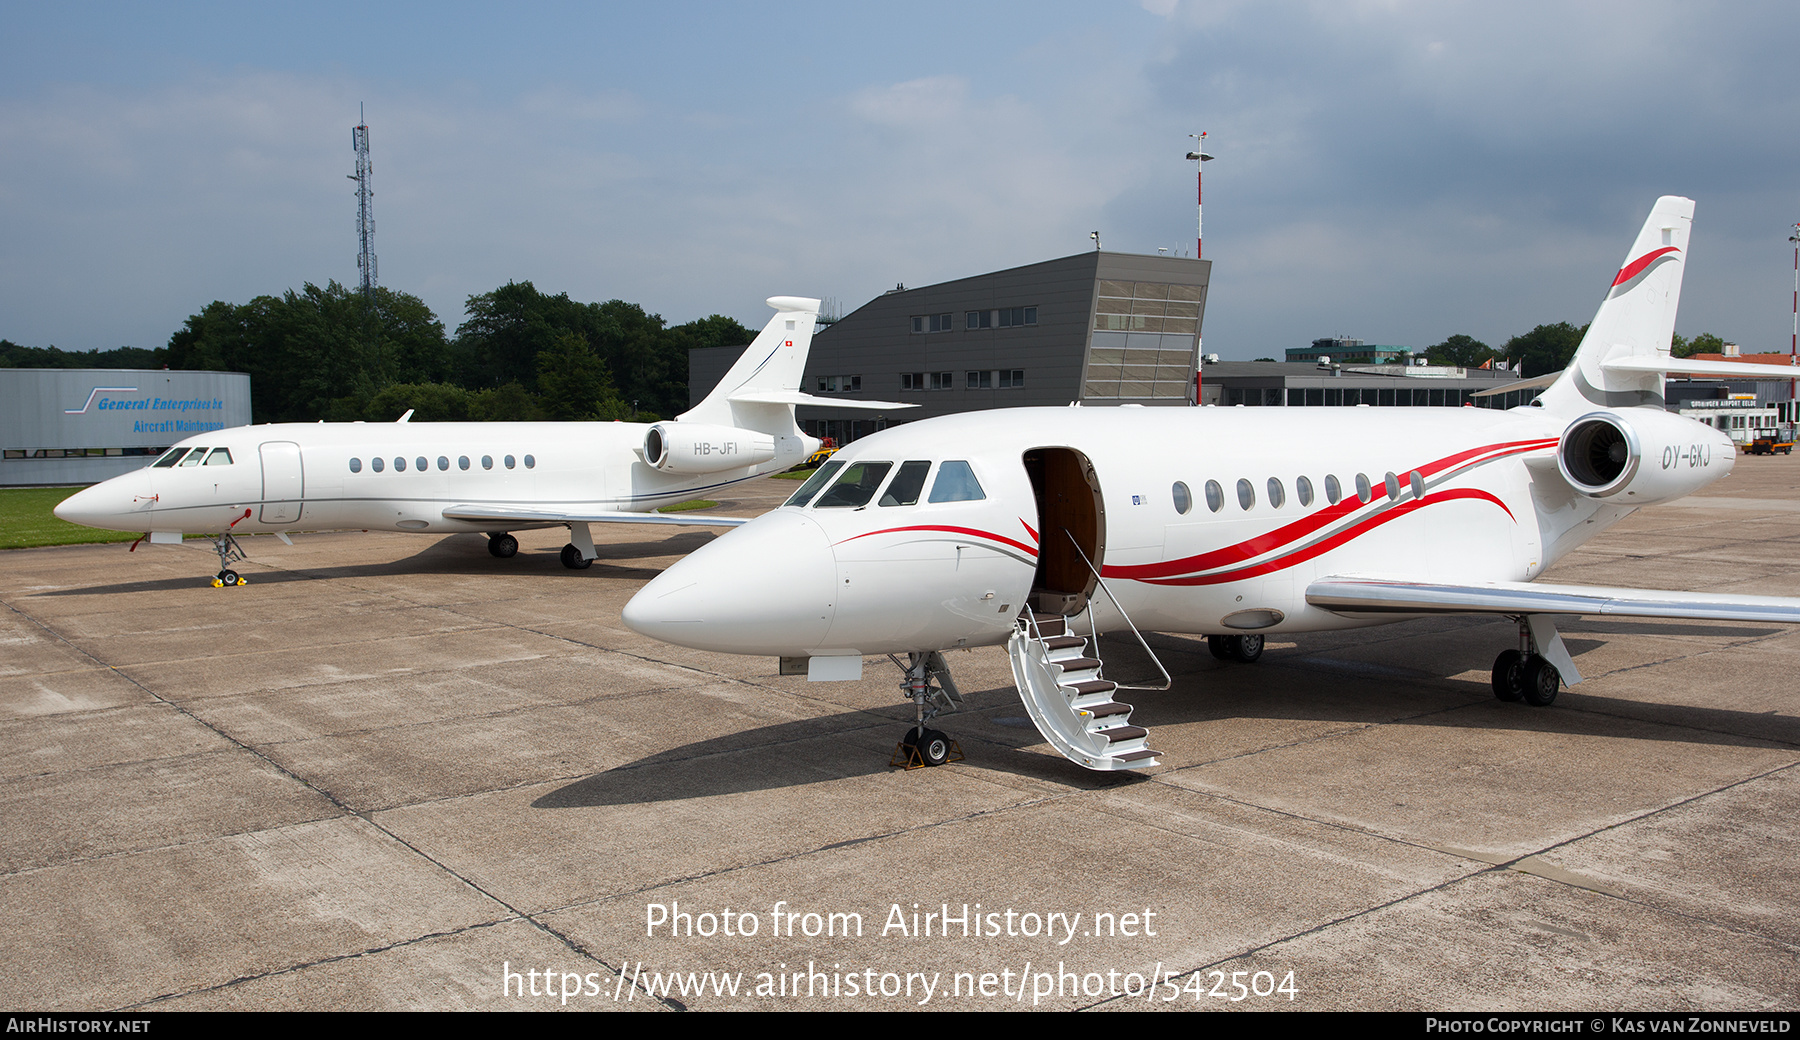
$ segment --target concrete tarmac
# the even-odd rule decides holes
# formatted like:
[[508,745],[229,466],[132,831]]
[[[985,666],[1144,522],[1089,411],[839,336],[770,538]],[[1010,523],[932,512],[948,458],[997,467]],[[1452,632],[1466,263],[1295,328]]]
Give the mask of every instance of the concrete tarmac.
[[[1765,624],[1572,619],[1561,630],[1587,680],[1546,709],[1495,701],[1487,672],[1516,632],[1505,620],[1444,619],[1277,640],[1256,666],[1218,663],[1195,637],[1150,637],[1176,678],[1169,692],[1127,694],[1165,764],[1145,775],[1092,775],[1052,753],[1025,718],[998,647],[949,655],[970,710],[942,722],[967,757],[950,767],[906,772],[887,764],[911,713],[891,664],[872,658],[860,683],[817,683],[776,675],[775,661],[670,648],[624,629],[618,611],[643,582],[713,535],[619,527],[599,530],[602,558],[585,572],[558,565],[564,531],[523,533],[517,559],[491,559],[481,538],[351,532],[248,539],[247,587],[213,590],[205,545],[53,547],[0,553],[0,1003],[6,1009],[1139,1009],[1794,1010],[1800,999],[1800,631]],[[1800,459],[1748,458],[1702,497],[1640,512],[1548,572],[1558,582],[1800,596]],[[751,515],[776,505],[796,485],[769,479],[722,508]]]

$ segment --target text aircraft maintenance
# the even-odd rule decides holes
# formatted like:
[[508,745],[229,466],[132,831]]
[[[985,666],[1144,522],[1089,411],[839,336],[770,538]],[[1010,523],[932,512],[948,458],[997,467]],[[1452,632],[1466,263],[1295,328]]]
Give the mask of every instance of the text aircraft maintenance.
[[929,722],[957,699],[941,650],[1007,644],[1020,697],[1044,738],[1069,760],[1098,771],[1157,764],[1097,657],[1096,633],[1154,631],[1206,635],[1215,657],[1256,661],[1268,635],[1362,627],[1431,614],[1487,612],[1518,620],[1519,643],[1498,653],[1492,687],[1500,699],[1545,705],[1581,678],[1553,623],[1557,615],[1591,614],[1800,622],[1800,599],[1532,584],[1544,568],[1634,510],[1692,493],[1731,471],[1736,449],[1722,432],[1663,410],[1665,372],[1724,373],[1726,363],[1674,361],[1669,354],[1694,205],[1688,198],[1658,200],[1571,363],[1532,406],[1510,409],[1308,409],[1314,436],[1295,439],[1292,411],[1270,408],[1029,408],[967,413],[894,427],[848,445],[779,508],[673,564],[629,601],[622,618],[634,631],[700,650],[779,656],[814,679],[858,679],[864,655],[909,655],[903,688],[919,712],[900,749],[910,763],[940,764],[956,750]]
[[508,531],[567,526],[572,534],[560,557],[568,568],[587,568],[597,556],[588,525],[596,522],[736,527],[743,518],[649,512],[659,507],[713,494],[747,479],[793,467],[820,446],[796,425],[793,406],[804,403],[888,410],[914,405],[816,399],[799,390],[821,301],[777,296],[766,302],[778,312],[719,384],[700,404],[671,421],[648,424],[614,422],[277,424],[241,427],[192,437],[174,446],[148,467],[107,480],[70,497],[53,510],[63,520],[104,529],[145,532],[152,543],[180,543],[183,533],[213,533],[221,568],[214,585],[236,585],[241,579],[228,565],[243,558],[233,534],[306,530],[356,528],[436,533],[487,532],[489,552],[503,559],[517,554],[518,542]]

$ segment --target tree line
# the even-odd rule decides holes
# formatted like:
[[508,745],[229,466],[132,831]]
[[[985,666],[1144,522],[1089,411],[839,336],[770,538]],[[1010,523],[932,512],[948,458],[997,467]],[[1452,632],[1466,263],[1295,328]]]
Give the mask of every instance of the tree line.
[[[1563,370],[1573,358],[1588,327],[1562,322],[1549,325],[1538,325],[1529,332],[1514,336],[1499,348],[1494,348],[1465,334],[1450,335],[1445,341],[1427,348],[1424,355],[1433,364],[1478,368],[1490,362],[1495,367],[1519,364],[1522,378],[1530,378]],[[1680,359],[1702,353],[1722,353],[1726,341],[1713,333],[1702,333],[1689,339],[1677,333],[1672,338],[1672,355]]]
[[378,287],[370,297],[335,282],[237,304],[215,301],[187,319],[164,347],[81,352],[0,342],[0,367],[109,367],[236,371],[250,374],[253,422],[392,420],[411,408],[417,421],[656,420],[687,408],[687,353],[694,347],[748,344],[755,334],[731,318],[718,315],[675,326],[629,302],[581,303],[518,281],[467,299],[465,320],[451,337],[429,307],[413,295]]

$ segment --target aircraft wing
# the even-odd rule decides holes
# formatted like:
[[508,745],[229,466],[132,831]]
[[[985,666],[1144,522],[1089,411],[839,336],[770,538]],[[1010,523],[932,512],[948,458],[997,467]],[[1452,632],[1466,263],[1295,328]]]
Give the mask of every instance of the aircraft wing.
[[672,526],[736,527],[748,522],[748,518],[730,517],[693,513],[662,514],[618,511],[585,513],[558,512],[503,505],[457,505],[444,509],[443,516],[448,519],[474,523],[553,525],[575,523],[617,523]]
[[1404,614],[1440,614],[1463,613],[1515,615],[1556,614],[1800,623],[1800,598],[1696,593],[1609,587],[1508,582],[1467,585],[1386,581],[1349,577],[1329,577],[1312,582],[1306,589],[1307,603],[1343,614],[1397,613]]

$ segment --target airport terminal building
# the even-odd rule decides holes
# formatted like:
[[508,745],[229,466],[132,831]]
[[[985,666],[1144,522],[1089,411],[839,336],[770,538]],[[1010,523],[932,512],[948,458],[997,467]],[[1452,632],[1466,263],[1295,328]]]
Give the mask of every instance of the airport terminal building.
[[250,377],[245,373],[205,371],[98,369],[0,369],[0,486],[90,484],[143,467],[177,441],[201,433],[250,423]]

